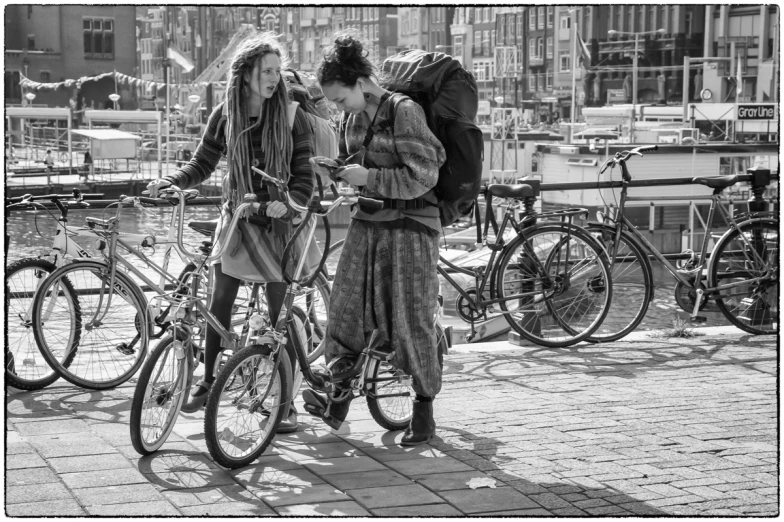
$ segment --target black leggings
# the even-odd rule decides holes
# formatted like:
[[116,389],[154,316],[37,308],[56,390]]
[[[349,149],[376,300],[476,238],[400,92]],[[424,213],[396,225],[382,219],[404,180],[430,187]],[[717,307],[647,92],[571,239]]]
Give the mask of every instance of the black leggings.
[[[213,296],[210,311],[225,329],[229,331],[233,305],[238,293],[241,281],[222,272],[221,264],[215,264],[214,269]],[[214,369],[215,363],[221,350],[221,337],[210,325],[207,330],[205,346],[205,373],[204,380],[209,383],[214,381]],[[282,282],[265,283],[265,290],[271,323],[275,325],[282,307],[287,287],[286,283]],[[293,366],[294,361],[290,361]]]

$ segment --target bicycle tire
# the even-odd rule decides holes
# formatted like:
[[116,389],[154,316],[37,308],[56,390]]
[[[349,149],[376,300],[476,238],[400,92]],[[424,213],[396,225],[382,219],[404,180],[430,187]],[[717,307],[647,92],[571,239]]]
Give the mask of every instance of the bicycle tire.
[[[36,290],[49,275],[58,268],[54,263],[40,258],[26,258],[14,262],[7,267],[5,277],[6,328],[5,333],[5,374],[6,384],[22,390],[30,391],[42,389],[56,381],[60,376],[46,361],[34,337],[30,312]],[[63,344],[76,348],[79,342],[81,314],[78,301],[72,287],[64,285],[73,309]],[[72,350],[66,350],[63,354],[62,366],[69,367],[75,355]],[[29,278],[23,274],[32,272]]]
[[745,331],[757,335],[779,333],[779,294],[778,281],[779,259],[779,224],[777,220],[754,219],[739,224],[721,237],[712,251],[708,270],[708,287],[715,288],[732,280],[747,281],[751,278],[761,277],[768,273],[769,280],[717,291],[713,294],[718,307],[731,324]]
[[[144,296],[136,283],[125,274],[118,271],[115,275],[115,285],[111,290],[111,311],[103,309],[110,296],[105,292],[108,264],[98,260],[78,260],[54,271],[46,280],[35,296],[32,317],[35,338],[46,360],[66,381],[81,387],[98,390],[113,388],[127,381],[138,371],[146,357],[152,322]],[[58,309],[58,299],[52,299],[52,288],[65,280],[69,281],[79,299],[81,314],[81,335],[77,349],[70,349],[75,358],[67,368],[59,363],[63,358],[59,351],[67,348],[60,346],[52,346],[47,340],[67,312]],[[133,339],[130,343],[126,342],[132,335]],[[55,297],[60,294],[57,288]]]
[[[274,375],[268,376],[273,363],[271,347],[265,345],[251,345],[236,353],[221,370],[210,391],[206,406],[204,428],[206,445],[215,462],[230,469],[246,466],[258,458],[272,441],[284,414],[284,406],[289,400],[289,378],[291,371],[287,358],[281,349],[278,356],[280,360]],[[272,379],[272,388],[264,405],[252,404],[256,396],[266,388],[266,381]],[[259,382],[257,373],[261,370],[266,379]],[[235,392],[240,396],[234,397]],[[258,430],[251,427],[258,426]],[[243,432],[250,429],[250,433]]]
[[158,450],[168,438],[175,424],[186,395],[188,378],[188,356],[186,352],[188,348],[170,335],[166,335],[158,344],[147,359],[139,375],[132,402],[129,427],[133,447],[140,455],[148,455]]
[[323,355],[325,347],[323,340],[326,334],[327,323],[329,315],[329,303],[331,292],[330,284],[326,276],[322,273],[317,275],[312,286],[314,290],[304,296],[304,304],[301,296],[293,302],[306,312],[309,326],[308,333],[309,334],[307,347],[308,361],[312,363]]
[[611,271],[613,298],[606,318],[597,330],[585,339],[591,342],[599,343],[619,340],[635,330],[643,319],[654,296],[654,283],[651,263],[642,246],[627,232],[622,230],[617,250],[613,260],[609,257],[613,252],[615,237],[615,227],[596,223],[589,223],[585,228],[604,248],[607,253]]
[[[609,311],[612,293],[609,270],[602,247],[582,228],[566,223],[542,223],[526,229],[505,247],[494,268],[493,277],[496,296],[501,300],[499,304],[510,327],[527,340],[541,346],[555,348],[571,346],[585,339],[599,327]],[[569,248],[562,257],[550,258],[552,247],[567,244]],[[531,263],[538,273],[525,267],[518,259]],[[547,269],[551,278],[543,278],[539,266]],[[580,261],[567,268],[566,262],[570,259]],[[574,317],[579,312],[585,313],[580,317]],[[514,299],[518,301],[517,306],[511,304]]]
[[[372,417],[381,427],[391,431],[404,429],[408,427],[413,413],[413,402],[416,395],[411,384],[411,378],[388,363],[372,357],[367,363],[365,370],[365,388],[367,405]],[[440,323],[436,321],[436,335],[439,364],[443,368],[443,356],[448,350],[446,335]]]

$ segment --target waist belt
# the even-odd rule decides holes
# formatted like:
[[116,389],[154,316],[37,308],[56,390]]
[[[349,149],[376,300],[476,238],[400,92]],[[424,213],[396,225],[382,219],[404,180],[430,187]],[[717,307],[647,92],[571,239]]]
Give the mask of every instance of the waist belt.
[[[408,200],[381,198],[370,198],[364,197],[359,200],[358,205],[362,211],[371,214],[379,210],[385,209],[408,210],[422,210],[430,206],[438,207],[438,204],[428,201],[423,198],[419,198]],[[371,200],[374,204],[371,206],[362,200]]]

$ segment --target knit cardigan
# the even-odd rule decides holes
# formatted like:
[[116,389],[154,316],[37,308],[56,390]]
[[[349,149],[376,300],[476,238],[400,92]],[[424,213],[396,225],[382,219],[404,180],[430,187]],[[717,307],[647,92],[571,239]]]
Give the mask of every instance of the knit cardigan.
[[[183,189],[191,188],[207,180],[214,171],[221,157],[226,152],[225,122],[221,123],[223,102],[214,109],[209,119],[202,139],[191,160],[173,174],[163,177]],[[293,147],[288,185],[291,197],[299,204],[304,205],[310,200],[314,187],[314,171],[308,159],[315,155],[310,126],[302,109],[297,108],[294,124],[292,130]],[[253,155],[259,162],[259,168],[265,171],[265,156],[261,141],[262,129],[259,127],[251,131],[251,139]],[[260,201],[270,201],[270,195],[266,185],[261,183],[260,176],[254,173],[252,177],[253,188]]]
[[[363,195],[391,199],[410,200],[422,197],[433,203],[438,203],[432,191],[438,181],[439,169],[446,159],[445,149],[428,127],[422,106],[407,98],[399,103],[393,126],[383,124],[389,120],[393,104],[388,100],[379,107],[374,126],[375,134],[366,151],[364,165],[368,170],[367,184],[362,190]],[[441,230],[438,207],[427,206],[420,210],[385,209],[370,213],[358,210],[352,218],[367,221],[404,222],[406,218],[417,222],[436,232]],[[340,159],[344,160],[350,155],[360,150],[371,122],[363,110],[360,114],[344,116],[340,139]]]

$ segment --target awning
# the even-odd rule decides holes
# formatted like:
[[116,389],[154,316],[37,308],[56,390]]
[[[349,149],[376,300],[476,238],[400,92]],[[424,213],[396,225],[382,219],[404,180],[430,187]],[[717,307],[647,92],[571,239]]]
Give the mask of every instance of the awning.
[[73,130],[72,133],[103,141],[110,140],[123,140],[132,139],[141,141],[142,137],[130,133],[114,129],[90,129],[88,130]]

